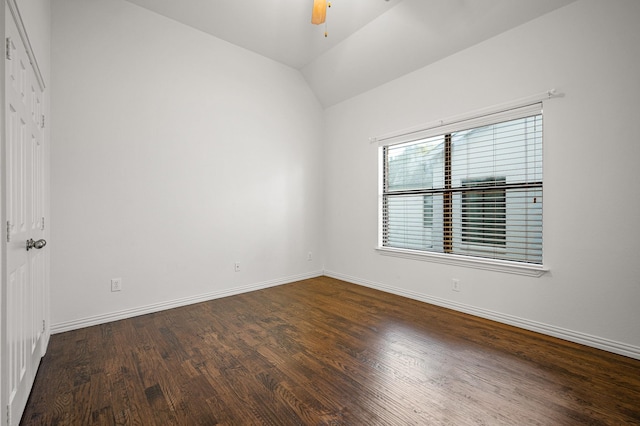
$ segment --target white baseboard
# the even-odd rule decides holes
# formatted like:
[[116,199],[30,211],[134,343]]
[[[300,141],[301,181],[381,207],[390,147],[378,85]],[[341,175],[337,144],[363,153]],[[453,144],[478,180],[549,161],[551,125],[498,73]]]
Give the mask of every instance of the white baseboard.
[[133,308],[64,322],[52,324],[51,329],[51,334],[55,334],[119,320],[152,313],[174,308],[244,293],[317,277],[324,275],[322,270],[313,272],[277,279],[209,293]]
[[324,275],[341,280],[420,301],[502,323],[528,330],[555,337],[572,342],[581,344],[636,359],[640,359],[640,347],[595,336],[513,316],[472,306],[434,297],[419,293],[339,273],[325,270]]

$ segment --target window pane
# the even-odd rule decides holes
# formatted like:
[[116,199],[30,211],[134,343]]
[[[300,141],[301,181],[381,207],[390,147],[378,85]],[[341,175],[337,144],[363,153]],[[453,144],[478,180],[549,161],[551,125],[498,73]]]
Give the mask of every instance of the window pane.
[[442,186],[443,182],[442,142],[443,136],[387,147],[388,165],[387,174],[388,172],[387,190],[392,191],[422,189],[429,189]]
[[390,196],[386,198],[386,226],[384,232],[384,246],[420,250],[436,250],[441,245],[442,221],[442,195]]
[[[531,188],[527,189],[507,189],[495,190],[495,199],[491,200],[485,199],[474,191],[466,196],[474,200],[480,200],[478,204],[469,209],[471,203],[464,204],[465,193],[454,194],[453,201],[453,222],[454,234],[453,253],[498,259],[540,264],[542,263],[542,188]],[[490,205],[495,200],[495,208]],[[465,206],[467,215],[465,219]],[[489,204],[483,203],[490,200]]]
[[489,176],[497,176],[505,179],[507,184],[542,181],[542,135],[541,116],[519,119],[459,132],[452,134],[452,187],[463,187],[463,181],[471,179],[484,179]]

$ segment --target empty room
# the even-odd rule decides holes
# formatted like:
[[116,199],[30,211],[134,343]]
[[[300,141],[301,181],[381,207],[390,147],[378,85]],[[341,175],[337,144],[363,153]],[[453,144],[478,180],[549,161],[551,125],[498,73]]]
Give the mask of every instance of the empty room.
[[631,0],[6,0],[2,19],[5,41],[2,94],[0,296],[0,425],[583,425],[640,424],[640,1]]

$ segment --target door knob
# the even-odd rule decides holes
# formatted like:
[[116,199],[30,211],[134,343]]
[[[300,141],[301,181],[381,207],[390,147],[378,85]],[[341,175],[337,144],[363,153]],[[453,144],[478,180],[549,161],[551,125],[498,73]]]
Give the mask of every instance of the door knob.
[[26,243],[26,248],[28,252],[31,249],[39,249],[43,248],[46,244],[46,240],[42,239],[35,241],[33,239],[29,239]]

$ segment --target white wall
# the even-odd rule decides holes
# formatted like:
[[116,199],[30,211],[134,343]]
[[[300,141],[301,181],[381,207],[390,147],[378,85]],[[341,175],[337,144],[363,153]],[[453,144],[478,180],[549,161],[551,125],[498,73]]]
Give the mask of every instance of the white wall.
[[[179,301],[191,301],[320,274],[322,270],[322,110],[299,72],[121,0],[102,1],[56,0],[53,4],[53,109],[52,204],[54,225],[52,239],[52,317],[54,332],[160,307]],[[123,277],[123,291],[111,293],[110,278]],[[241,272],[234,272],[235,261],[241,262]],[[307,261],[307,252],[313,252],[313,261]]]
[[[326,272],[330,275],[459,309],[626,354],[640,358],[640,176],[637,169],[640,158],[640,55],[640,2],[633,0],[582,0],[443,60],[330,108],[325,111],[326,129]],[[377,148],[368,138],[536,94],[555,87],[566,96],[544,103],[544,256],[549,272],[536,278],[385,256],[374,251],[377,234]],[[460,278],[462,292],[452,292],[451,278]]]

